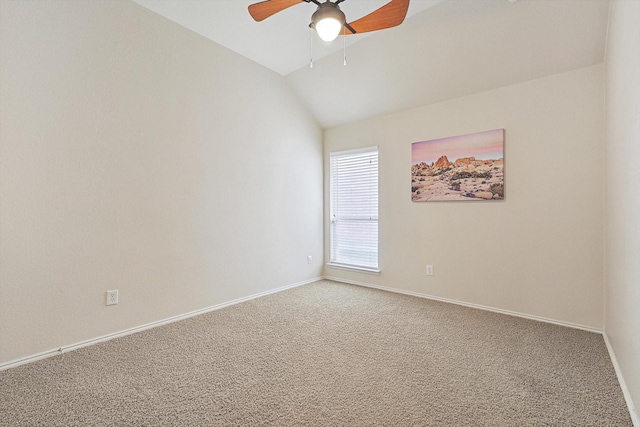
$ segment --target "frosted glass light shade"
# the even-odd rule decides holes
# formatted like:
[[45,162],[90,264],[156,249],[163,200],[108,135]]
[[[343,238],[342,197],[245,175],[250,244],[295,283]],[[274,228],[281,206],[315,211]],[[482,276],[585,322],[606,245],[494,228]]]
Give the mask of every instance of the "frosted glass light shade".
[[330,42],[336,39],[340,32],[343,26],[337,19],[329,17],[321,20],[315,25],[315,29],[321,39],[326,42]]

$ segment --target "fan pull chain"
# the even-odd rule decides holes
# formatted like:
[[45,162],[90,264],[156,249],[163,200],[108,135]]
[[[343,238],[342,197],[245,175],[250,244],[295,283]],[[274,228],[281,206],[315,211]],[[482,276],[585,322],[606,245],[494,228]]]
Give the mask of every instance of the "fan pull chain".
[[347,65],[346,50],[346,28],[344,28],[343,31],[343,65],[345,66]]
[[312,70],[313,66],[313,34],[314,33],[310,32],[310,67]]

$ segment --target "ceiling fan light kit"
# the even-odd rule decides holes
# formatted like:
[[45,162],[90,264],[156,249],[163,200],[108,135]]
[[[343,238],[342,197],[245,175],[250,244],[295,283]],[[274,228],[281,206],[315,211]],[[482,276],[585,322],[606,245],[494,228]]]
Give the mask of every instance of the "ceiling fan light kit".
[[330,42],[336,39],[345,25],[346,23],[346,18],[344,13],[340,9],[337,3],[332,3],[329,1],[319,5],[315,13],[312,15],[310,27],[314,29],[322,40],[326,42]]

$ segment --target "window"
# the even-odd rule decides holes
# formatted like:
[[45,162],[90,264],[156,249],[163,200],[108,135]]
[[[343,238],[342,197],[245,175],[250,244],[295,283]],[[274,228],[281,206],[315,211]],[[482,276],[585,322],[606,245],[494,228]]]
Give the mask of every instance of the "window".
[[330,265],[378,272],[378,152],[376,147],[367,149],[330,153]]

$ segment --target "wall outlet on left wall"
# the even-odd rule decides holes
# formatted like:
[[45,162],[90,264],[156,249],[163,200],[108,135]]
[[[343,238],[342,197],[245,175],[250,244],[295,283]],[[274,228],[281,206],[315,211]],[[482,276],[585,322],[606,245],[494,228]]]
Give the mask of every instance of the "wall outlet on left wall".
[[118,304],[118,290],[110,290],[106,292],[106,305],[114,305]]
[[307,257],[307,262],[308,264],[312,264],[312,256],[310,255],[308,256]]

